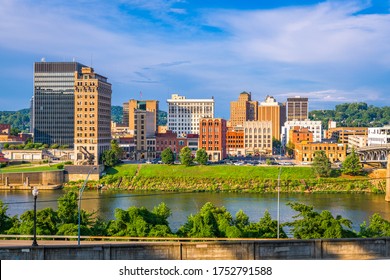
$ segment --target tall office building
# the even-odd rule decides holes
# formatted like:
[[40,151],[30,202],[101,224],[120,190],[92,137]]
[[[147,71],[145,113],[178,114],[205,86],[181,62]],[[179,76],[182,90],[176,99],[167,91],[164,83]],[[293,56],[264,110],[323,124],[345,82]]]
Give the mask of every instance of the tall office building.
[[48,144],[56,144],[73,146],[74,140],[74,92],[75,72],[81,73],[81,68],[85,66],[76,62],[45,62],[43,61],[34,63],[34,95],[31,102],[31,122],[32,126],[31,131],[34,135],[34,142]]
[[141,110],[145,111],[152,112],[154,116],[154,129],[156,133],[157,131],[158,121],[159,101],[155,100],[145,100],[141,101],[132,99],[127,102],[123,102],[123,124],[128,127],[129,127],[129,130],[134,130],[135,120],[134,116],[134,112],[137,110]]
[[106,150],[110,149],[111,133],[111,84],[107,82],[107,78],[94,72],[94,69],[89,67],[83,67],[81,73],[74,71],[74,83],[75,91],[74,106],[75,110],[74,125],[75,129],[74,136],[75,165],[97,165],[101,154]]
[[286,119],[286,105],[276,102],[275,98],[271,96],[267,96],[264,102],[261,102],[258,108],[258,121],[271,121],[272,125],[272,137],[278,140],[282,139],[281,138],[281,126],[285,123]]
[[234,127],[238,125],[243,125],[245,121],[250,121],[257,120],[258,105],[258,101],[252,101],[251,98],[251,93],[246,92],[242,92],[242,94],[241,92],[237,101],[232,101],[230,104],[230,124],[233,128]]
[[287,121],[291,121],[295,120],[299,121],[303,121],[308,119],[308,98],[297,96],[295,97],[287,98]]
[[167,122],[169,130],[181,136],[189,134],[199,134],[199,125],[200,119],[205,118],[214,118],[214,99],[188,99],[187,100],[185,96],[181,96],[177,94],[172,94],[172,98],[167,100],[168,106],[168,118]]

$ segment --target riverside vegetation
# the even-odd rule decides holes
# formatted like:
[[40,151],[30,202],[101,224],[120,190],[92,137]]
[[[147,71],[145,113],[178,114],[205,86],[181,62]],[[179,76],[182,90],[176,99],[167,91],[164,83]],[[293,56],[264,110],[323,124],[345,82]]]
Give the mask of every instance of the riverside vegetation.
[[[223,165],[207,166],[199,165],[186,167],[182,165],[143,165],[121,164],[107,169],[106,174],[98,181],[88,181],[88,186],[93,187],[101,185],[109,189],[163,191],[190,191],[251,192],[265,193],[277,191],[279,166],[237,166]],[[338,170],[332,170],[331,177],[326,178],[316,177],[311,167],[282,167],[280,179],[280,192],[334,192],[385,193],[385,179],[373,179],[366,175],[356,176],[344,175]],[[80,187],[83,181],[65,183],[65,187]]]
[[[105,221],[96,216],[96,214],[81,210],[81,234],[85,236],[117,236],[140,237],[173,237],[208,238],[276,238],[278,229],[277,221],[273,220],[269,212],[265,211],[264,216],[257,222],[250,222],[248,216],[240,209],[234,216],[223,207],[217,207],[209,202],[204,204],[198,212],[187,217],[187,221],[174,233],[169,226],[168,219],[172,213],[168,206],[162,202],[151,211],[143,207],[132,206],[125,210],[117,208],[115,212],[115,220]],[[315,211],[313,207],[299,203],[289,203],[289,207],[298,212],[293,221],[279,225],[280,238],[288,238],[284,228],[288,227],[294,238],[302,239],[325,238],[378,237],[390,237],[390,222],[382,218],[378,213],[370,216],[368,224],[365,220],[360,226],[360,232],[351,230],[352,221],[340,216],[335,217],[327,210],[320,212]],[[75,191],[69,191],[58,200],[58,209],[47,208],[37,211],[37,235],[63,235],[78,236],[78,197]],[[19,216],[8,217],[7,212],[7,206],[0,200],[0,234],[12,234],[29,235],[33,234],[34,218],[34,210],[29,210]]]

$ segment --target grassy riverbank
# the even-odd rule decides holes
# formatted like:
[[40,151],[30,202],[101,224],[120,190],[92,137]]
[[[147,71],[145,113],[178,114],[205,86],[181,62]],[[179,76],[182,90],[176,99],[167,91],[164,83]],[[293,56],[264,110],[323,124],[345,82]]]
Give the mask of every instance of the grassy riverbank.
[[[195,166],[187,167],[180,165],[144,165],[119,165],[106,171],[107,175],[102,178],[99,182],[90,182],[93,184],[97,183],[102,184],[107,188],[114,189],[144,190],[155,191],[216,191],[239,192],[273,192],[277,191],[278,183],[279,166],[266,166],[262,167],[256,166]],[[372,179],[368,176],[343,176],[337,171],[333,172],[333,177],[329,178],[316,178],[313,174],[311,167],[282,167],[280,179],[280,191],[285,192],[368,192],[383,193],[385,189],[383,179]]]
[[9,165],[5,167],[0,168],[0,173],[12,173],[31,172],[35,172],[54,171],[59,170],[58,167],[59,164],[39,164],[24,163],[26,164]]

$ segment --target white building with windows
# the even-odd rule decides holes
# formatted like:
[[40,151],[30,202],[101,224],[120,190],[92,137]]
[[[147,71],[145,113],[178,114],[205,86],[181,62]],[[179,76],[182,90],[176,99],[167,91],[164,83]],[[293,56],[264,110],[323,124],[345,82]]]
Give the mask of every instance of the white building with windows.
[[368,128],[368,146],[390,144],[390,126],[389,125],[382,127],[378,127]]
[[200,119],[205,118],[214,118],[214,98],[208,99],[188,99],[187,100],[185,96],[181,96],[177,94],[172,94],[171,99],[167,99],[168,107],[168,119],[167,121],[168,129],[175,133],[179,136],[183,136],[189,134],[199,134],[199,123]]
[[322,125],[321,121],[312,121],[308,119],[307,120],[301,121],[296,120],[290,121],[285,122],[284,126],[282,128],[281,140],[283,145],[286,146],[289,141],[289,131],[295,127],[306,128],[308,128],[309,131],[313,132],[313,142],[321,142],[322,140]]
[[243,126],[244,128],[244,145],[245,153],[253,155],[264,154],[272,154],[272,121],[246,121]]

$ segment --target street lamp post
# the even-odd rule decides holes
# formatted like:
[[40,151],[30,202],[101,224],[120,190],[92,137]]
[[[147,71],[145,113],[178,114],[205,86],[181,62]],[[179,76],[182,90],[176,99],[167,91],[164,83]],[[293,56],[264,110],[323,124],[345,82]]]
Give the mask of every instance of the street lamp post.
[[38,246],[37,240],[36,237],[36,204],[39,191],[38,191],[37,187],[34,187],[32,191],[32,194],[34,198],[34,219],[33,234],[34,234],[32,246]]
[[277,239],[279,239],[280,233],[280,201],[280,179],[282,168],[281,166],[279,169],[278,180],[277,193],[278,191],[277,200]]
[[92,171],[97,169],[98,168],[95,167],[91,168],[87,175],[87,176],[82,186],[79,191],[78,206],[78,245],[80,245],[80,237],[81,229],[80,225],[81,221],[81,213],[80,215],[81,209],[81,204],[82,194],[86,186],[87,180],[88,182],[89,175],[90,175]]

